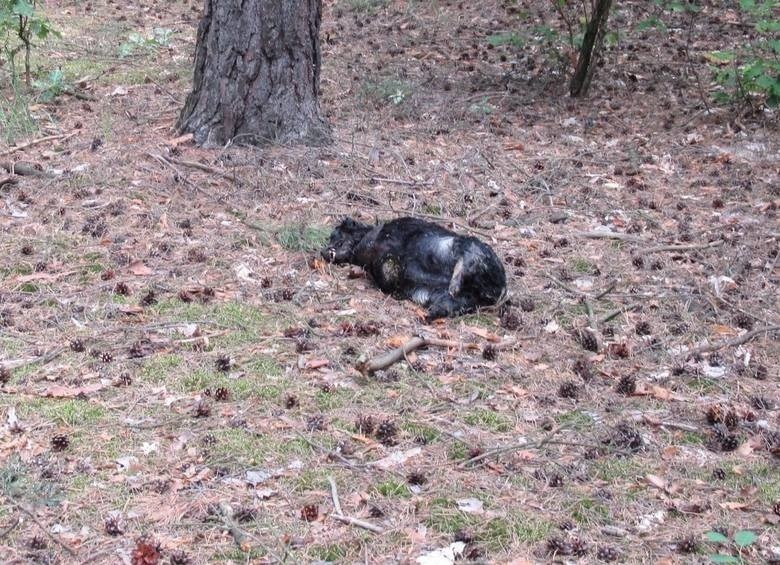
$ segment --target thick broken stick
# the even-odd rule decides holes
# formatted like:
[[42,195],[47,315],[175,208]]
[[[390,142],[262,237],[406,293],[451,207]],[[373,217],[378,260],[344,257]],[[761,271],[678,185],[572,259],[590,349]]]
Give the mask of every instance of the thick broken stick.
[[[460,342],[449,340],[434,338],[425,338],[417,336],[409,340],[400,347],[385,353],[373,359],[359,363],[356,367],[360,372],[366,375],[370,375],[379,370],[385,369],[406,358],[409,353],[421,348],[432,346],[455,349],[480,349],[480,345],[472,342]],[[516,340],[512,339],[500,343],[492,344],[496,350],[501,350],[511,348],[516,344]],[[534,336],[522,336],[523,339],[529,339]]]
[[69,138],[75,135],[75,133],[71,133],[69,134],[63,134],[48,136],[33,140],[16,146],[4,151],[0,152],[0,158],[11,154],[45,142]]
[[12,174],[23,176],[38,176],[42,177],[53,178],[57,176],[53,173],[46,171],[41,168],[40,169],[30,165],[19,162],[4,161],[0,161],[0,169],[4,169]]
[[479,345],[471,343],[464,344],[449,340],[444,340],[433,338],[425,338],[417,336],[409,340],[400,347],[379,356],[371,360],[357,364],[357,368],[361,373],[369,375],[376,371],[384,369],[406,358],[408,354],[418,349],[429,346],[437,346],[451,348],[465,348],[478,349]]
[[698,347],[683,353],[683,357],[690,358],[703,353],[707,353],[717,351],[725,348],[738,346],[748,342],[757,336],[780,331],[780,325],[774,325],[750,331],[740,336],[730,339]]

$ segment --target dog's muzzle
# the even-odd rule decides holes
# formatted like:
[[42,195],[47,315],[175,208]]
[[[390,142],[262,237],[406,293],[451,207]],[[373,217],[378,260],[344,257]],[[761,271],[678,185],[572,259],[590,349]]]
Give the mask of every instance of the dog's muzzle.
[[323,258],[327,260],[328,262],[333,263],[335,260],[336,256],[336,252],[335,248],[331,247],[326,249],[323,253]]

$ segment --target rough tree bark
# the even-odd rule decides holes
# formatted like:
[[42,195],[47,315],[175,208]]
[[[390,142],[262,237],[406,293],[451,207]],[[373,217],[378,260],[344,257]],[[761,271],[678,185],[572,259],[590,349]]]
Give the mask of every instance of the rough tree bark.
[[232,140],[243,144],[296,143],[320,144],[328,140],[330,130],[321,115],[318,101],[320,66],[319,28],[321,19],[321,0],[205,0],[205,9],[197,34],[193,89],[186,101],[178,122],[181,133],[193,133],[196,143],[208,146],[224,145]]
[[610,11],[612,0],[595,0],[595,6],[586,30],[581,47],[575,72],[570,83],[570,95],[574,97],[587,94],[596,65],[603,43],[603,37],[606,30],[606,26]]

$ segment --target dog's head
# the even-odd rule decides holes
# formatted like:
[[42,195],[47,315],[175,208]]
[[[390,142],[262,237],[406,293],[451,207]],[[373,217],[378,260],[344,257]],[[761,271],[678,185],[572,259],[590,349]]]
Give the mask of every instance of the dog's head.
[[369,231],[371,227],[356,221],[350,218],[345,218],[332,232],[327,246],[321,253],[323,258],[328,262],[339,264],[352,262],[355,248]]

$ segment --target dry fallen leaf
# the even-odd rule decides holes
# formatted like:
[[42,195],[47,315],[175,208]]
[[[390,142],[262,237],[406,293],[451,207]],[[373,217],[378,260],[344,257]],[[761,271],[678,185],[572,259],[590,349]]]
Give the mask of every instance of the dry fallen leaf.
[[416,457],[422,453],[422,447],[417,447],[404,451],[396,451],[385,457],[369,464],[384,469],[389,469],[403,464],[412,457]]
[[100,382],[90,384],[78,387],[71,387],[60,385],[54,385],[50,387],[44,392],[43,396],[58,398],[72,398],[78,396],[91,394],[104,388],[108,385]]
[[148,276],[152,274],[153,270],[147,266],[141,260],[131,263],[128,267],[128,271],[132,274],[136,276]]
[[404,345],[408,340],[409,342],[410,337],[405,335],[396,335],[388,338],[386,342],[387,346],[393,348],[398,348]]

